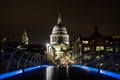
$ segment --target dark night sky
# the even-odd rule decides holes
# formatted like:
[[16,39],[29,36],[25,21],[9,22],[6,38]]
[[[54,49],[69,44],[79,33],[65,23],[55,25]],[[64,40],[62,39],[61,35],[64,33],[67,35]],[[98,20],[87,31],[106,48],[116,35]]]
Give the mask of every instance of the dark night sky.
[[70,40],[75,39],[80,36],[90,36],[93,32],[93,27],[94,25],[98,25],[99,29],[99,32],[103,35],[107,36],[116,35],[120,35],[120,6],[118,0],[111,0],[113,1],[107,0],[42,0],[0,0],[0,33],[4,34],[8,39],[9,40],[21,40],[21,37],[23,33],[24,27],[28,33],[29,38],[31,43],[44,43],[47,41],[49,41],[49,36],[51,33],[53,27],[57,22],[57,20],[59,12],[61,13],[62,21],[63,25],[67,28],[68,32],[69,36],[70,34]]

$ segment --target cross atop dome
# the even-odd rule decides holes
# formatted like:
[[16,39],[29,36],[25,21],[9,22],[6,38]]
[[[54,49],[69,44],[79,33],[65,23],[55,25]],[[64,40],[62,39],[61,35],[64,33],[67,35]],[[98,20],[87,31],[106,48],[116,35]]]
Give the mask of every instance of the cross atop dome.
[[59,12],[59,15],[57,24],[60,24],[61,22],[61,17]]

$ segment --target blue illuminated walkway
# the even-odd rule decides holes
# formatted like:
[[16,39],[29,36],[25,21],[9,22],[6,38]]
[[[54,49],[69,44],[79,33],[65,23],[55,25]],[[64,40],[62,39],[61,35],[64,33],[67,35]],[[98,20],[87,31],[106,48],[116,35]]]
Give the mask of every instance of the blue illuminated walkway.
[[[4,79],[5,80],[120,80],[120,74],[115,73],[111,73],[107,71],[103,70],[99,70],[101,71],[98,73],[98,69],[85,66],[79,65],[75,65],[70,67],[66,66],[68,67],[61,67],[45,65],[40,65],[42,66],[37,66],[29,68],[25,68],[23,72],[23,70],[18,70],[9,74],[10,73],[4,74],[1,76],[0,74],[0,78],[2,78],[3,77]],[[11,75],[14,73],[15,75],[11,77],[5,78],[2,76],[6,76]],[[105,75],[108,74],[108,76]],[[17,74],[19,75],[16,75]]]

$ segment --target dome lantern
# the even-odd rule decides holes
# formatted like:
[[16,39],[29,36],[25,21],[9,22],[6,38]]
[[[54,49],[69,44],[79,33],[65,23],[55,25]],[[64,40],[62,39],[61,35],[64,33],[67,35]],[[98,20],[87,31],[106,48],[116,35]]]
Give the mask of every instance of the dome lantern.
[[67,30],[66,27],[64,27],[61,23],[62,20],[61,19],[60,13],[57,21],[57,24],[53,27],[52,34],[67,34]]
[[59,15],[57,24],[60,24],[61,22],[61,17],[59,12]]

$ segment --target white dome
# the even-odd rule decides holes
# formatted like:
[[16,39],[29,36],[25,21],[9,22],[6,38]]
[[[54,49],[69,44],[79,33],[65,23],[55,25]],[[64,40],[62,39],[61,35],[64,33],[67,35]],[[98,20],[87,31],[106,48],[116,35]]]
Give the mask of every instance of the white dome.
[[55,25],[52,31],[52,34],[67,34],[67,29],[60,24],[56,24],[58,25]]

